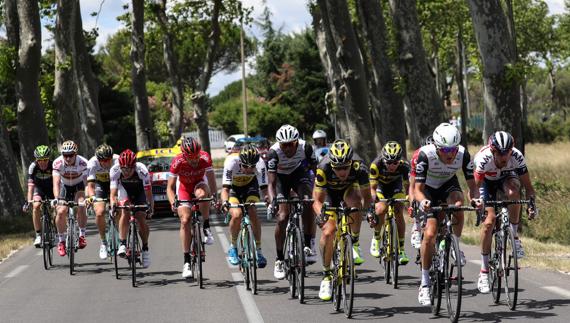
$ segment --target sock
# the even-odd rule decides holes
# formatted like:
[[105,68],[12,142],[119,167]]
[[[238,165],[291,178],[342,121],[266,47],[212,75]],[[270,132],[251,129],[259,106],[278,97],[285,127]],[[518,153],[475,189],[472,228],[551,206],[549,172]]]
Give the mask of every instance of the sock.
[[510,225],[513,231],[513,233],[516,239],[517,237],[518,239],[518,224],[515,224],[511,223]]
[[326,278],[328,275],[329,277],[333,275],[332,274],[330,267],[327,267],[323,266],[323,274]]
[[359,233],[353,233],[353,245],[358,246],[359,244]]
[[203,226],[204,229],[208,229],[210,228],[210,224],[209,219],[204,219]]
[[232,244],[235,248],[235,246],[237,242],[238,237],[236,235],[235,238],[232,234],[231,239],[231,246]]
[[420,221],[416,221],[414,220],[413,226],[414,230],[419,231],[420,231],[421,227],[420,223],[418,222]]
[[261,249],[261,240],[256,240],[255,244],[256,242],[256,245],[257,249]]
[[277,255],[277,260],[282,260],[280,261],[284,260],[284,255],[283,250],[278,250],[276,251]]
[[304,241],[305,247],[306,247],[310,248],[311,246],[311,234],[304,234]]
[[374,230],[374,239],[379,240],[381,237],[381,232],[379,231]]
[[65,242],[65,234],[59,234],[58,232],[58,238],[59,242]]
[[83,236],[84,237],[86,233],[86,228],[80,228],[80,236]]
[[488,266],[489,258],[489,254],[483,255],[485,254],[481,254],[481,262],[482,260],[481,268],[481,272],[488,272]]
[[41,234],[41,229],[40,231],[36,231],[36,236],[40,236]]
[[142,246],[142,251],[148,251],[149,247],[148,249],[148,243],[144,244]]
[[186,253],[184,253],[184,264],[192,262],[191,261],[190,253],[188,252]]
[[426,286],[430,286],[430,282],[429,269],[422,269],[422,273],[421,286],[424,287]]
[[120,240],[120,245],[125,245],[126,247],[127,241],[125,238],[124,240]]
[[399,246],[400,250],[404,250],[405,244],[405,239],[399,239]]

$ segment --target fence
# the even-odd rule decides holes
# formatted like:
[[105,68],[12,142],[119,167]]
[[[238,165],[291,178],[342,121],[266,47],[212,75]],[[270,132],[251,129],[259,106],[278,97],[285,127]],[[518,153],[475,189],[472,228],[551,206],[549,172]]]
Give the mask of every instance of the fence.
[[[224,148],[224,141],[225,141],[227,137],[225,133],[221,130],[210,128],[209,131],[210,146],[212,149],[217,148]],[[199,137],[198,131],[191,131],[193,132],[188,132],[182,134],[186,137],[189,136],[196,138],[200,138]]]

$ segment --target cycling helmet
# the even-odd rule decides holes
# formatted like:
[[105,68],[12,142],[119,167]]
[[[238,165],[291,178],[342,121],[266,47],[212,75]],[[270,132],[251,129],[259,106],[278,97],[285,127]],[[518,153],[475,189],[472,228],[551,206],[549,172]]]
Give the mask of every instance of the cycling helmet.
[[313,133],[312,138],[315,139],[326,139],[327,137],[327,135],[325,131],[321,130],[317,130]]
[[512,136],[508,133],[504,131],[498,131],[489,137],[489,141],[488,143],[492,151],[497,151],[502,154],[506,153],[513,148],[514,144],[514,140]]
[[459,130],[454,126],[448,123],[442,123],[433,131],[433,142],[437,148],[448,147],[457,147],[461,140],[461,136]]
[[136,163],[136,156],[134,152],[129,149],[127,149],[122,152],[121,153],[119,157],[119,163],[120,167],[133,167]]
[[239,155],[240,161],[241,164],[247,166],[251,166],[249,167],[255,166],[260,159],[260,156],[256,148],[251,144],[247,144],[241,148]]
[[106,144],[102,144],[96,148],[95,155],[97,159],[101,160],[110,159],[113,155],[113,151],[112,147]]
[[183,139],[181,146],[181,150],[184,156],[189,159],[196,159],[200,156],[201,146],[201,145],[195,138],[191,137],[187,137]]
[[402,148],[400,144],[395,141],[388,141],[384,146],[382,149],[381,154],[382,159],[386,161],[393,161],[400,160],[402,156]]
[[61,147],[61,153],[64,154],[77,153],[78,149],[78,147],[76,143],[70,140],[64,142],[63,143]]
[[423,146],[424,145],[434,144],[434,140],[432,135],[428,135],[424,140]]
[[349,143],[344,140],[340,139],[335,141],[331,146],[329,152],[329,157],[331,161],[331,165],[334,167],[348,165],[352,160],[353,154],[353,150]]
[[279,143],[286,143],[293,142],[299,139],[299,134],[298,130],[294,127],[290,125],[286,124],[286,125],[281,126],[278,130],[276,134],[276,138]]
[[51,154],[51,150],[48,146],[44,145],[40,145],[36,147],[33,153],[34,154],[34,158],[39,159],[44,159],[49,158]]

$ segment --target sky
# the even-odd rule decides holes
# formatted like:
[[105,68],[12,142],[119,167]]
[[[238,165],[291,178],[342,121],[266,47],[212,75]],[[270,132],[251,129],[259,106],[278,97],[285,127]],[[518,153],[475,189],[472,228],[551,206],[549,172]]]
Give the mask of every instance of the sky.
[[[97,48],[106,42],[107,38],[121,28],[122,24],[116,20],[116,17],[124,13],[124,5],[130,3],[130,0],[80,0],[83,23],[84,30],[90,30],[96,26],[99,28],[99,36],[97,42]],[[308,11],[306,0],[267,0],[266,2],[273,15],[272,20],[275,28],[281,28],[284,33],[298,32],[311,25],[311,17]],[[237,71],[227,75],[223,71],[213,76],[208,92],[212,97],[220,91],[228,84],[241,78],[241,71]],[[254,7],[253,17],[258,18],[261,14],[263,9],[262,4],[263,0],[243,0],[244,5],[250,7]],[[564,8],[564,0],[546,0],[550,10],[554,14],[563,12]],[[41,31],[44,38],[44,48],[51,41],[47,39],[48,32],[45,29]],[[245,31],[259,37],[259,30],[254,27]],[[98,18],[90,16],[92,12],[100,11]],[[246,74],[250,71],[246,68]]]

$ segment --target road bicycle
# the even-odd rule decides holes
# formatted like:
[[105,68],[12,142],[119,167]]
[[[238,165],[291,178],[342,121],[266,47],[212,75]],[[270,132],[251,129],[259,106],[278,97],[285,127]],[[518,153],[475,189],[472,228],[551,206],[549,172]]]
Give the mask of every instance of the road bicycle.
[[[120,242],[119,236],[118,227],[116,223],[116,217],[114,212],[106,204],[107,212],[106,223],[107,223],[106,227],[105,238],[107,242],[107,253],[110,260],[114,265],[116,279],[119,279],[118,262],[118,250]],[[104,198],[95,198],[93,202],[103,202],[107,203],[109,200]]]
[[304,233],[302,219],[302,215],[304,210],[304,206],[313,202],[313,199],[300,199],[295,197],[290,199],[284,199],[280,198],[276,199],[276,204],[288,204],[290,208],[283,249],[284,259],[284,270],[289,283],[290,294],[291,298],[298,298],[300,303],[304,303],[304,293],[306,262],[304,250],[305,243],[304,238]]
[[75,258],[75,254],[79,248],[79,231],[77,225],[77,221],[75,211],[75,207],[84,207],[85,203],[80,201],[80,203],[73,201],[58,200],[57,204],[68,207],[67,224],[66,251],[69,261],[69,265],[70,275],[74,275]]
[[382,202],[388,204],[388,209],[384,223],[381,230],[380,253],[380,264],[384,270],[385,283],[393,285],[394,289],[398,288],[399,249],[399,239],[396,221],[395,220],[395,203],[407,203],[408,199],[395,199],[391,198],[389,199],[378,199],[377,202]]
[[200,290],[203,288],[203,271],[202,264],[205,260],[205,253],[204,242],[202,238],[203,233],[200,218],[201,215],[198,204],[204,202],[211,202],[214,198],[200,198],[202,199],[180,200],[175,200],[175,205],[180,206],[178,205],[186,203],[191,205],[192,233],[192,239],[190,247],[190,252],[191,260],[190,265],[193,276],[197,272],[197,279]]
[[42,206],[41,227],[41,244],[43,256],[43,262],[45,270],[49,270],[53,265],[53,248],[57,245],[56,240],[56,231],[51,213],[51,200],[42,200],[40,202]]
[[[127,239],[127,253],[126,257],[131,270],[131,277],[132,287],[136,287],[136,278],[137,264],[142,265],[141,254],[141,245],[138,234],[137,221],[135,215],[139,211],[148,212],[150,206],[146,205],[134,205],[114,206],[115,211],[121,209],[128,210],[130,214],[129,219],[129,229]],[[116,265],[116,277],[118,277],[118,269]],[[115,264],[117,264],[116,260]]]
[[452,233],[452,213],[459,211],[476,211],[476,209],[468,206],[442,205],[429,208],[431,212],[438,213],[443,211],[444,215],[443,221],[438,221],[438,233],[436,237],[435,251],[432,257],[432,264],[430,270],[431,285],[430,288],[432,313],[436,315],[440,313],[442,297],[444,291],[446,296],[446,303],[449,317],[452,322],[457,322],[460,316],[462,296],[462,284],[463,282],[461,260],[461,254],[458,237]]

